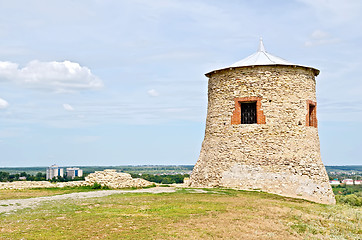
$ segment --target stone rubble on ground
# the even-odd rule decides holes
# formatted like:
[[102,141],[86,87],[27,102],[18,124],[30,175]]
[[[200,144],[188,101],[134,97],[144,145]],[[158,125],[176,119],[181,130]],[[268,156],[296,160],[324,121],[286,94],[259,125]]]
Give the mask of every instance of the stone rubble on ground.
[[103,186],[107,186],[111,188],[119,188],[140,187],[146,187],[152,185],[153,183],[143,179],[139,178],[132,178],[130,174],[117,172],[113,169],[107,169],[103,171],[97,171],[94,173],[90,174],[85,178],[85,182],[89,185],[93,185],[94,183],[98,183],[102,185]]
[[155,184],[146,180],[138,178],[132,178],[130,174],[126,173],[120,173],[113,169],[107,169],[103,171],[97,171],[88,175],[85,179],[85,181],[81,181],[59,182],[53,183],[46,181],[26,181],[4,182],[0,182],[0,189],[19,189],[42,188],[49,188],[60,187],[58,188],[66,187],[87,186],[91,186],[95,183],[101,184],[103,186],[107,186],[113,189],[124,188],[137,188],[150,186]]

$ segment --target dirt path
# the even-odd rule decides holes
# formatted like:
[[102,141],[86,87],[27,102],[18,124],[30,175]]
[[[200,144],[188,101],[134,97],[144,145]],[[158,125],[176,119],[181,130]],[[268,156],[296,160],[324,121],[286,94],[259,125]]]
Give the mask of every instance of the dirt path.
[[18,199],[0,200],[0,213],[7,213],[21,209],[26,208],[33,208],[37,206],[41,203],[51,201],[69,199],[76,199],[89,198],[102,197],[114,194],[133,193],[164,193],[175,192],[175,187],[156,187],[154,188],[143,189],[131,190],[106,190],[87,192],[81,192],[59,195],[42,197],[38,197],[25,199]]

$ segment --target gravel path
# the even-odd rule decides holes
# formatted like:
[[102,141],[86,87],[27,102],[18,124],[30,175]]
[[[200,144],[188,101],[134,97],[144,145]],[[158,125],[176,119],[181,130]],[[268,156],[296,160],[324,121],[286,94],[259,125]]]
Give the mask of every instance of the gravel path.
[[133,190],[104,190],[88,192],[81,192],[59,195],[42,197],[38,197],[25,199],[18,199],[0,200],[0,213],[7,213],[21,209],[26,208],[34,208],[43,202],[47,202],[51,201],[69,199],[74,199],[91,198],[108,196],[113,194],[134,193],[166,193],[175,192],[175,187],[156,187],[154,188],[141,189]]

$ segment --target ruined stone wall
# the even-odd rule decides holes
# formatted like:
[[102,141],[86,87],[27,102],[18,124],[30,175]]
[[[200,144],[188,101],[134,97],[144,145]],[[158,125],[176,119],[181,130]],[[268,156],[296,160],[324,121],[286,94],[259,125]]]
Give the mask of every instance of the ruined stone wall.
[[[286,66],[255,66],[221,70],[210,75],[208,90],[208,110],[206,124],[205,136],[199,158],[193,170],[190,180],[191,186],[198,187],[205,186],[209,187],[220,186],[244,189],[257,189],[286,196],[302,198],[321,203],[333,204],[335,200],[320,154],[320,146],[317,127],[307,126],[308,101],[316,102],[314,71],[307,68]],[[235,99],[247,98],[252,97],[260,99],[261,105],[260,109],[265,117],[265,124],[233,124],[233,111],[235,115]]]

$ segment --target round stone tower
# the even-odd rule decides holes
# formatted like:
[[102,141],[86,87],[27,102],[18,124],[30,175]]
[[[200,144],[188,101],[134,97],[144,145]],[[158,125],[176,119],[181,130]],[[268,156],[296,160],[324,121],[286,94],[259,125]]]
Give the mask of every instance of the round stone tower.
[[199,158],[190,177],[190,186],[195,187],[226,187],[242,189],[260,190],[285,196],[305,199],[319,203],[334,204],[335,200],[324,165],[321,160],[316,111],[316,85],[315,78],[320,72],[315,68],[294,64],[266,52],[261,39],[258,51],[252,55],[226,68],[215,70],[206,74],[209,79],[208,88],[208,108],[205,135]]

